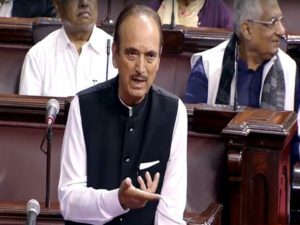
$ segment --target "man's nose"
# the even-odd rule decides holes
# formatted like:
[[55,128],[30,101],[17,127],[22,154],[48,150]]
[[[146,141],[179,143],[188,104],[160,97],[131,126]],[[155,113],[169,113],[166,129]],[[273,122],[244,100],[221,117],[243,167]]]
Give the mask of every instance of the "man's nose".
[[141,55],[142,56],[139,56],[136,62],[136,70],[140,73],[144,73],[145,69],[145,57]]
[[86,6],[87,5],[89,0],[79,0],[80,6]]
[[277,25],[276,23],[276,27],[275,30],[276,28],[276,33],[278,36],[282,36],[285,35],[286,31],[285,24],[283,21],[278,21]]

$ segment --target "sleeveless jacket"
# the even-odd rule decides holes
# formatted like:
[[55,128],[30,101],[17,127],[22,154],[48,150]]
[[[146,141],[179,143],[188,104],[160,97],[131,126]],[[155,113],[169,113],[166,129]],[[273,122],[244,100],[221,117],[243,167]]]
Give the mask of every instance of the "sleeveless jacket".
[[[146,171],[150,172],[152,178],[156,172],[160,172],[160,181],[157,189],[157,193],[161,192],[166,168],[169,157],[172,140],[173,130],[176,118],[178,105],[178,99],[160,88],[152,87],[147,95],[140,104],[134,106],[131,110],[120,102],[118,95],[118,77],[106,82],[95,86],[79,93],[80,110],[82,119],[82,124],[87,154],[87,185],[96,189],[105,189],[110,190],[118,188],[123,180],[127,177],[131,178],[134,186],[139,187],[137,176],[141,175],[143,178]],[[114,219],[107,224],[149,225],[154,223],[155,214],[158,202],[148,202],[144,208],[131,210],[129,212]],[[144,170],[140,167],[141,163],[152,162],[160,162],[153,166]],[[78,224],[73,222],[67,221],[66,224]]]

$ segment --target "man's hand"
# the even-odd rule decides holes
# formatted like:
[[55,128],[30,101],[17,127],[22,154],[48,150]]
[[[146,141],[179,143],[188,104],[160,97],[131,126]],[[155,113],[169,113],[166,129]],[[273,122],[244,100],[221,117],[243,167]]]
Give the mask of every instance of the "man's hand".
[[146,185],[144,181],[140,176],[137,178],[140,185],[140,189],[137,188],[132,185],[132,183],[131,179],[127,177],[121,184],[120,187],[118,194],[120,203],[123,208],[126,209],[130,209],[141,208],[145,206],[145,205],[148,201],[159,200],[160,196],[157,194],[155,194],[158,185],[159,179],[159,173],[156,173],[153,180],[152,179],[148,171],[145,175],[146,179]]

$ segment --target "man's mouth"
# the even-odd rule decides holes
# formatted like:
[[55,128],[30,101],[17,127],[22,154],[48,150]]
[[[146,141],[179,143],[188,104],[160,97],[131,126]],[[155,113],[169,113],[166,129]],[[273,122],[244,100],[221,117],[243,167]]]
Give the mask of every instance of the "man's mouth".
[[78,15],[80,17],[90,17],[90,12],[88,11],[81,11],[83,12],[79,12]]
[[133,83],[133,87],[140,88],[144,87],[144,86],[147,81],[147,77],[143,76],[133,76],[131,79]]
[[144,82],[147,80],[145,78],[141,77],[135,77],[131,79],[134,80],[136,82]]

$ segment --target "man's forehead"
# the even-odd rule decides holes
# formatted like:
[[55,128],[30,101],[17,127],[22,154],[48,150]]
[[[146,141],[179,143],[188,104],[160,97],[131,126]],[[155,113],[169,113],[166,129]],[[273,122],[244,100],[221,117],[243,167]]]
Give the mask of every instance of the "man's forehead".
[[263,10],[262,14],[276,14],[281,13],[281,10],[279,5],[276,1],[272,2],[266,1],[261,1],[262,12]]
[[[61,3],[77,3],[82,0],[55,0],[56,2]],[[97,2],[97,0],[87,0],[87,2]]]
[[[141,25],[142,24],[147,25],[147,24],[151,26],[156,26],[157,28],[157,25],[154,19],[150,16],[146,14],[141,12],[142,13],[132,14],[130,15],[125,18],[121,24],[122,27],[122,25],[129,26],[136,26],[137,24]],[[139,29],[139,27],[136,28]]]
[[158,53],[158,50],[153,48],[146,48],[144,47],[140,48],[139,46],[129,45],[127,46],[125,46],[125,51],[128,52],[136,52],[144,54],[148,54],[150,53],[154,54]]
[[120,36],[122,36],[122,33],[130,33],[128,34],[135,33],[140,34],[142,37],[144,33],[142,32],[151,32],[151,35],[159,34],[159,29],[153,18],[145,16],[135,15],[136,16],[131,16],[125,19],[122,23],[120,27]]
[[160,38],[159,31],[155,28],[152,26],[145,27],[147,26],[141,27],[141,25],[140,25],[129,23],[128,24],[124,24],[124,25],[125,26],[121,27],[119,35],[120,35],[120,39],[128,42],[141,42],[145,44],[150,42],[152,43],[159,42]]
[[156,53],[160,52],[160,49],[159,40],[155,41],[150,40],[146,40],[142,38],[138,37],[138,39],[133,39],[129,37],[130,38],[123,38],[121,35],[120,40],[120,49],[121,49],[127,52],[137,52],[141,54],[146,54],[151,52],[152,53]]

